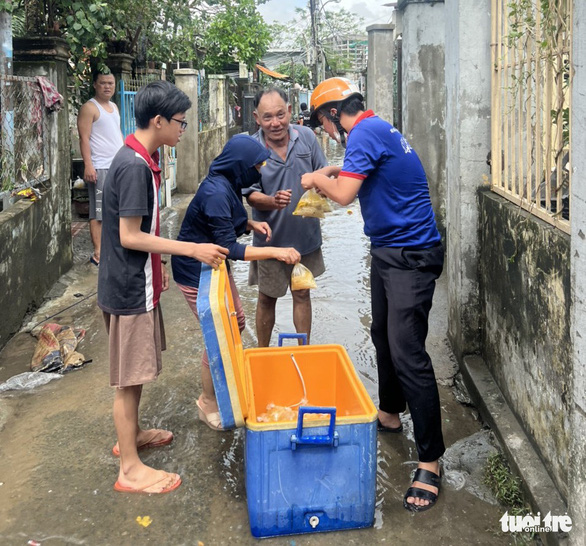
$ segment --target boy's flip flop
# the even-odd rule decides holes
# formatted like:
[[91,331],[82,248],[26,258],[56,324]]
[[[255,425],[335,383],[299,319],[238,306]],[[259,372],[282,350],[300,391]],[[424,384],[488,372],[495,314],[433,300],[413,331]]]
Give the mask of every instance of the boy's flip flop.
[[[182,481],[178,474],[168,473],[164,471],[161,471],[164,475],[158,480],[151,484],[141,488],[134,488],[121,485],[117,480],[114,486],[114,490],[120,492],[150,494],[161,494],[168,493],[176,489],[181,485]],[[171,485],[165,487],[159,491],[147,491],[145,490],[171,478],[175,478]]]
[[[138,451],[146,449],[165,446],[170,444],[173,440],[174,436],[172,432],[161,429],[152,429],[153,433],[150,440],[136,447]],[[112,450],[113,456],[119,457],[120,455],[118,444],[115,444]],[[168,436],[158,440],[155,440],[156,437],[162,433],[167,433]]]

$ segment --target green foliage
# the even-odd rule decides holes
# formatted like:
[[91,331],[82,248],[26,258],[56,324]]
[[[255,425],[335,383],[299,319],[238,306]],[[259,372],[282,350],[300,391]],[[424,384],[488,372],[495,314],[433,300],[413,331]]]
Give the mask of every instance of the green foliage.
[[250,69],[266,51],[271,39],[270,30],[256,9],[256,0],[223,0],[225,9],[216,16],[205,33],[206,55],[204,64],[206,68],[213,71],[221,68],[224,64],[238,60],[244,62]]
[[527,510],[521,490],[521,480],[512,474],[505,458],[500,452],[489,457],[485,470],[484,482],[491,490],[495,495],[498,501],[505,506],[511,515],[526,515]]
[[0,12],[12,13],[14,8],[13,3],[11,0],[0,0]]
[[[496,497],[499,503],[505,507],[510,516],[524,516],[532,512],[524,499],[521,487],[521,480],[512,474],[508,464],[502,453],[496,453],[488,458],[485,470],[484,482],[490,489]],[[533,533],[515,533],[513,536],[513,544],[520,545],[527,545],[533,543]]]
[[[335,10],[320,10],[317,25],[317,39],[320,46],[339,36],[364,33],[364,19],[343,8]],[[308,9],[296,8],[294,18],[285,24],[272,23],[271,28],[273,39],[270,46],[277,48],[287,44],[304,49],[311,47],[312,41],[311,19]]]
[[280,73],[289,76],[291,80],[297,83],[303,87],[309,87],[310,81],[309,74],[309,70],[307,66],[303,64],[295,63],[284,63],[279,65],[275,70]]
[[[314,39],[311,27],[311,20],[309,9],[295,8],[295,18],[285,24],[273,23],[270,28],[273,39],[271,45],[275,48],[281,47],[285,44],[299,48],[304,51],[311,51],[314,46],[323,51],[327,66],[327,71],[333,75],[344,73],[352,67],[346,57],[335,52],[333,44],[337,38],[357,34],[364,33],[364,19],[343,8],[332,10],[323,9],[318,12],[317,23],[317,44],[314,44]],[[308,74],[307,68],[301,64],[296,65],[304,68],[304,72],[295,67],[296,82],[309,86],[309,77],[306,78],[307,83],[301,83],[305,81],[303,74]],[[291,69],[282,64],[278,71],[291,76]]]
[[61,34],[67,41],[71,50],[70,68],[73,85],[85,96],[89,86],[90,70],[103,68],[109,52],[140,54],[143,61],[174,62],[192,61],[195,67],[219,70],[226,62],[245,61],[250,67],[264,54],[270,41],[270,32],[257,10],[257,6],[267,0],[159,0],[155,2],[136,0],[21,0],[13,3],[14,12],[26,21],[21,34],[34,35]]

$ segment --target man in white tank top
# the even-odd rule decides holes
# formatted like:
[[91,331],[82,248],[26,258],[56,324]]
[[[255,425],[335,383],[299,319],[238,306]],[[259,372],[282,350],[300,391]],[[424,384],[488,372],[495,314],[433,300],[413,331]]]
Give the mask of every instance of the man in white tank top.
[[84,179],[87,183],[90,202],[90,233],[94,249],[90,262],[97,266],[100,259],[101,226],[102,218],[102,197],[104,181],[111,163],[114,157],[123,144],[123,140],[120,125],[120,116],[116,104],[110,100],[115,92],[115,77],[108,71],[94,72],[93,81],[95,96],[81,107],[78,116],[77,123],[80,140],[80,147],[84,165]]

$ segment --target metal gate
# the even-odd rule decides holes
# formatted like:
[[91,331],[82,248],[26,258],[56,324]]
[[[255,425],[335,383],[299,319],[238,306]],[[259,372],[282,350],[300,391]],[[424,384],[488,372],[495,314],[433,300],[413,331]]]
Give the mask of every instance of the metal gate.
[[[149,79],[133,79],[126,81],[120,78],[118,95],[121,123],[121,129],[124,139],[129,135],[135,132],[136,128],[134,105],[135,96],[139,88],[153,80],[153,78]],[[162,180],[159,201],[161,208],[170,205],[171,199],[171,192],[176,189],[176,149],[165,146],[159,150],[162,172]]]
[[134,111],[134,101],[136,93],[136,90],[128,90],[129,87],[131,89],[135,87],[131,85],[127,85],[123,79],[120,79],[119,84],[119,92],[118,92],[120,108],[121,128],[124,139],[135,131],[136,125]]

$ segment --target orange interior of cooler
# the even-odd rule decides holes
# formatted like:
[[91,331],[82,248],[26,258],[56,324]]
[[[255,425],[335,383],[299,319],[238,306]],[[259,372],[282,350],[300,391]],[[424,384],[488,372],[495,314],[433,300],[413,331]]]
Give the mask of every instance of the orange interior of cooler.
[[[376,417],[376,410],[364,387],[357,377],[352,364],[345,350],[339,345],[303,346],[247,349],[244,353],[249,391],[252,395],[249,400],[247,424],[248,428],[281,428],[282,422],[261,423],[257,422],[257,416],[266,412],[267,404],[274,404],[278,406],[293,406],[299,403],[304,396],[303,385],[291,357],[293,355],[305,382],[307,406],[315,406],[336,407],[336,421],[349,423],[372,422]],[[291,426],[291,421],[285,422],[287,427]]]

